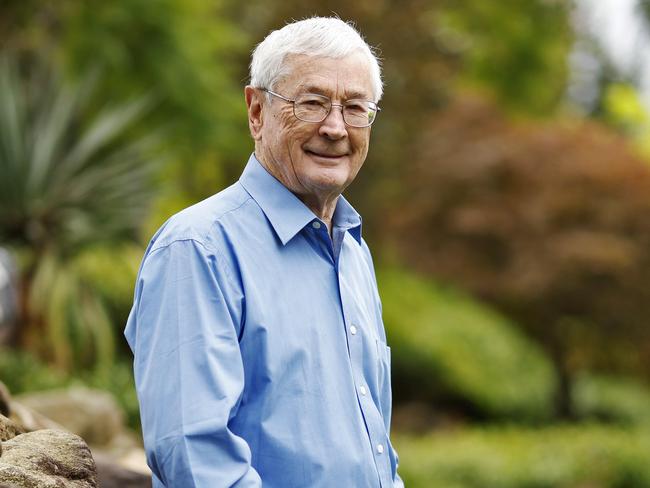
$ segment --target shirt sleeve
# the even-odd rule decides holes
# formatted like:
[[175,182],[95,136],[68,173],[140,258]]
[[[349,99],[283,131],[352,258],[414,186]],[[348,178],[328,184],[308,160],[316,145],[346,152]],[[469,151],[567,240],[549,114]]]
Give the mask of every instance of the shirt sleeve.
[[238,340],[241,323],[243,296],[227,266],[199,242],[190,239],[177,241],[149,252],[142,265],[137,282],[134,302],[125,333],[133,351],[136,386],[140,404],[143,433],[148,462],[155,476],[167,487],[261,487],[261,478],[251,465],[251,451],[246,441],[229,430],[229,422],[237,413],[244,385],[244,371]]

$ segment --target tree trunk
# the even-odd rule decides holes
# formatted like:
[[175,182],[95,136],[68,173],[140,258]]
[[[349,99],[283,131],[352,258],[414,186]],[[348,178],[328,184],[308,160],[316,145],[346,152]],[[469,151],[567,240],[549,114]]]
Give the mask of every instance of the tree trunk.
[[18,293],[18,310],[16,327],[13,341],[13,345],[23,350],[29,351],[38,356],[40,353],[39,346],[43,339],[45,331],[43,318],[39,311],[35,311],[31,301],[31,290],[36,270],[35,266],[31,266],[24,272],[19,274]]
[[556,378],[556,389],[554,395],[554,415],[557,420],[576,420],[576,414],[573,401],[573,378],[568,364],[566,351],[559,341],[552,341],[556,343],[553,344],[550,351]]

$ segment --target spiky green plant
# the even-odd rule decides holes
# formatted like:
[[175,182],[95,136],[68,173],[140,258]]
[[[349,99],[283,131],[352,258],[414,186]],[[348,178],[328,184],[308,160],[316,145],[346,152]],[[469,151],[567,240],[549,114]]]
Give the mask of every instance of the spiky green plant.
[[152,196],[152,174],[151,138],[135,137],[131,130],[150,104],[144,97],[120,105],[98,104],[99,97],[93,93],[93,75],[77,83],[65,82],[50,69],[36,69],[24,74],[8,56],[0,60],[0,245],[10,246],[18,256],[21,271],[18,342],[24,348],[67,368],[84,363],[109,363],[113,354],[114,333],[102,302],[92,283],[88,283],[80,271],[77,258],[89,249],[116,244],[133,237]]

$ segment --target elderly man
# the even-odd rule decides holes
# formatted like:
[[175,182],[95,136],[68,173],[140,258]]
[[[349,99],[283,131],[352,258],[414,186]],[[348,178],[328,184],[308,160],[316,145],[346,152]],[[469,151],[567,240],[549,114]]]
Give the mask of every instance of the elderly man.
[[133,352],[145,445],[156,487],[261,487],[268,488],[315,487],[403,487],[397,472],[397,456],[389,440],[391,405],[390,364],[371,256],[361,236],[361,218],[340,193],[354,180],[367,155],[371,126],[378,113],[382,87],[379,63],[355,28],[337,18],[313,18],[296,22],[268,35],[252,54],[250,86],[244,88],[250,129],[256,147],[238,183],[174,216],[157,232],[146,251],[136,284],[134,304],[125,333]]

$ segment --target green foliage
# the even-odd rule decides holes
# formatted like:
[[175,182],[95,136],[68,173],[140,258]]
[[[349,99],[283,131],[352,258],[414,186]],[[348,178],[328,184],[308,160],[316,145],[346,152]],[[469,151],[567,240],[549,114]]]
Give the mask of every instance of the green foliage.
[[94,77],[87,77],[82,83],[65,83],[52,70],[37,66],[21,74],[8,58],[0,60],[0,175],[0,241],[12,247],[19,257],[21,277],[19,329],[22,346],[67,368],[97,362],[107,367],[112,360],[115,336],[103,303],[90,282],[82,274],[79,264],[85,250],[133,239],[153,195],[152,180],[153,162],[150,151],[151,139],[141,137],[135,142],[128,139],[128,131],[142,115],[148,103],[146,99],[140,98],[124,104],[105,104],[101,110],[92,109]]
[[[28,308],[19,318],[19,325],[25,348],[43,358],[50,360],[61,368],[86,367],[97,364],[104,368],[109,367],[114,355],[115,337],[110,319],[102,301],[91,282],[86,279],[79,268],[78,258],[64,259],[53,252],[46,251],[30,258],[37,262],[33,275],[29,275],[29,287],[22,299]],[[22,254],[29,254],[31,250],[25,250]]]
[[590,418],[604,421],[620,423],[624,425],[650,425],[650,388],[645,384],[634,378],[615,376],[597,376],[584,374],[577,378],[574,395],[576,410],[580,418]]
[[20,75],[12,61],[4,57],[0,62],[0,173],[4,176],[0,181],[0,240],[6,243],[43,249],[49,247],[67,255],[73,255],[88,244],[121,238],[133,232],[140,223],[152,191],[149,185],[152,168],[146,156],[150,140],[127,142],[124,137],[126,130],[141,116],[147,104],[147,99],[140,98],[124,104],[106,104],[101,111],[89,112],[95,78],[89,75],[82,83],[64,83],[52,72],[39,67],[27,75]]
[[605,488],[650,488],[650,466],[647,461],[650,450],[650,437],[647,430],[636,431],[593,425],[579,426],[557,426],[543,429],[497,428],[472,429],[435,433],[419,438],[394,435],[394,444],[400,456],[400,472],[408,488],[571,488],[579,486]]
[[582,122],[513,124],[498,107],[477,98],[462,98],[438,117],[422,135],[421,155],[404,169],[404,186],[410,189],[409,198],[385,208],[384,242],[395,240],[401,256],[413,268],[464,288],[497,308],[542,345],[555,367],[558,387],[555,410],[559,416],[573,416],[570,394],[573,375],[604,360],[619,365],[643,360],[649,330],[647,324],[650,301],[650,228],[646,216],[650,210],[650,172],[646,163],[635,153],[625,139],[602,126]]
[[150,93],[157,102],[148,116],[137,124],[139,133],[147,133],[150,126],[165,127],[165,139],[158,144],[158,154],[164,155],[167,164],[159,172],[159,196],[151,222],[144,222],[149,228],[155,228],[173,212],[217,191],[237,176],[253,147],[248,132],[243,94],[245,57],[254,43],[226,10],[231,6],[242,7],[231,0],[117,0],[110,2],[49,2],[42,0],[31,0],[27,2],[11,2],[0,17],[0,43],[23,58],[44,57],[53,61],[73,80],[84,75],[90,67],[97,67],[101,75],[98,80],[98,89],[106,100],[127,100],[142,93]]
[[601,96],[600,116],[606,123],[628,135],[636,144],[641,152],[645,157],[650,156],[650,118],[647,110],[644,106],[638,90],[632,84],[617,82],[613,82],[606,85]]
[[63,387],[66,383],[66,375],[62,371],[48,367],[29,353],[17,351],[5,348],[0,348],[0,379],[8,388],[12,394],[16,394],[24,392],[45,390]]
[[120,335],[133,301],[134,284],[143,253],[143,247],[130,243],[124,243],[109,248],[104,246],[90,249],[80,254],[75,261],[79,273],[87,283],[91,284],[94,289],[108,308],[111,321],[115,326],[114,331]]
[[456,292],[431,283],[403,271],[383,269],[377,273],[382,297],[384,320],[389,342],[393,351],[393,380],[396,391],[407,390],[406,394],[435,402],[442,399],[459,400],[470,403],[470,409],[483,415],[524,419],[539,419],[548,416],[553,385],[551,366],[538,348],[531,344],[504,318],[488,308]]
[[604,116],[612,125],[621,127],[624,129],[631,130],[648,123],[648,115],[640,98],[639,94],[635,88],[629,84],[619,83],[613,83],[607,86],[603,98],[603,104]]
[[130,361],[126,360],[118,360],[112,364],[110,368],[85,371],[77,377],[71,375],[68,379],[68,384],[71,385],[79,384],[93,388],[106,391],[112,394],[122,408],[126,416],[127,425],[135,431],[139,431],[141,427],[139,409],[139,405],[135,388],[132,365]]
[[509,0],[496,2],[463,1],[447,2],[439,17],[439,26],[442,41],[454,46],[460,51],[463,61],[462,78],[493,92],[502,105],[520,112],[538,114],[553,113],[564,97],[568,73],[566,60],[572,46],[572,40],[568,2],[552,2],[541,0]]
[[162,148],[169,162],[163,177],[169,191],[167,197],[175,201],[174,209],[213,193],[229,179],[229,168],[242,166],[252,146],[249,140],[243,93],[244,80],[240,78],[239,66],[233,61],[240,53],[248,51],[252,43],[244,30],[235,25],[223,12],[229,1],[179,0],[118,0],[98,3],[78,2],[58,11],[59,19],[65,26],[58,42],[63,61],[69,72],[77,75],[85,70],[89,62],[102,66],[102,89],[110,98],[123,99],[144,91],[153,93],[159,102],[150,119],[155,123],[167,127],[167,136]]
[[4,348],[0,348],[0,381],[6,384],[12,395],[30,392],[62,388],[75,385],[81,385],[110,392],[116,399],[126,414],[128,426],[136,430],[140,429],[139,407],[135,390],[131,363],[123,360],[111,364],[110,368],[88,370],[73,374],[52,368],[28,353]]

